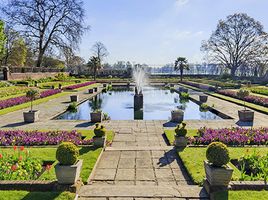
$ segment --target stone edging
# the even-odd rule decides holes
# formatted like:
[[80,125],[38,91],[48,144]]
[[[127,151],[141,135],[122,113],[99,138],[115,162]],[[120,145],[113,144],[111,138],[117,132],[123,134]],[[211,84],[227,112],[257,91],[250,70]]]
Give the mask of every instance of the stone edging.
[[1,180],[0,183],[0,190],[17,190],[36,191],[43,191],[41,192],[50,191],[64,191],[77,192],[83,184],[84,183],[80,180],[79,180],[73,185],[64,185],[58,184],[58,182],[54,180],[55,181],[36,180]]
[[230,191],[231,190],[256,190],[254,191],[268,190],[268,185],[263,181],[231,181],[229,184]]

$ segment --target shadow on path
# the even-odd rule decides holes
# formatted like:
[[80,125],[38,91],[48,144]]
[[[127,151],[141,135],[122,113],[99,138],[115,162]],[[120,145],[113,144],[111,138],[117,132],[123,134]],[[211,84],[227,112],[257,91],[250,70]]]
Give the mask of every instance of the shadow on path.
[[236,124],[237,125],[241,127],[252,127],[254,124],[254,122],[247,122],[237,121]]
[[4,126],[1,127],[4,128],[13,128],[14,127],[21,126],[29,124],[30,123],[20,122],[15,122],[17,123],[8,124]]

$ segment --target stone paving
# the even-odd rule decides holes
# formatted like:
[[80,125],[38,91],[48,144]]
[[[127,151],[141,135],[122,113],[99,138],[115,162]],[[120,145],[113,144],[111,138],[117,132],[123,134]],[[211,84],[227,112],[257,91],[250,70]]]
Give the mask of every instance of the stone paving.
[[118,121],[118,123],[111,123],[111,129],[115,131],[115,137],[111,147],[106,148],[90,180],[88,180],[88,185],[82,187],[79,193],[79,199],[88,199],[105,197],[109,199],[116,197],[134,199],[146,198],[146,199],[155,197],[162,198],[173,197],[186,198],[208,198],[203,189],[193,184],[190,179],[177,155],[176,150],[166,144],[162,136],[163,132],[162,124],[157,121],[128,121],[124,123]]

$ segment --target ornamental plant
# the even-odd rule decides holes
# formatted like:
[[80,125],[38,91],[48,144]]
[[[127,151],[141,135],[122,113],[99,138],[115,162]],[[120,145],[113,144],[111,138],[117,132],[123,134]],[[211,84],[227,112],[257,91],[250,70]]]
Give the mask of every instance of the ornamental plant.
[[60,165],[72,165],[76,163],[78,159],[79,155],[79,151],[76,145],[70,142],[62,142],[57,149],[56,154],[56,159],[59,161]]
[[175,136],[178,137],[185,137],[187,134],[187,129],[185,129],[186,125],[185,121],[184,123],[183,121],[180,125],[179,123],[175,129]]
[[180,99],[189,99],[189,93],[185,92],[181,92],[179,96],[180,96]]
[[244,103],[244,110],[246,110],[245,99],[248,95],[249,97],[249,91],[244,89],[240,89],[238,93],[237,91],[237,94],[238,98],[242,99]]
[[92,139],[83,139],[81,134],[74,130],[72,131],[40,131],[36,130],[34,131],[16,130],[0,130],[0,146],[9,146],[18,145],[31,146],[52,145],[57,145],[61,143],[62,142],[66,142],[68,141],[73,143],[77,145],[88,145],[92,143]]
[[107,131],[104,126],[99,124],[98,122],[95,126],[96,126],[94,129],[95,138],[96,137],[101,137],[105,136],[105,135]]
[[221,167],[227,164],[230,160],[229,152],[226,145],[220,142],[213,142],[207,147],[206,154],[206,158],[207,158],[209,163],[216,167]]
[[36,158],[30,157],[29,153],[30,152],[25,150],[23,146],[22,146],[18,149],[15,145],[13,148],[13,152],[11,153],[6,153],[0,154],[0,180],[37,180],[40,175],[43,169],[41,160],[40,160]]
[[268,143],[268,128],[261,128],[251,129],[236,127],[231,128],[213,129],[204,127],[198,130],[198,136],[196,137],[189,138],[189,142],[190,144],[201,145],[207,145],[211,143],[212,142],[216,142],[218,141],[228,145],[242,146],[247,145],[267,145]]
[[31,108],[30,112],[32,112],[32,109],[33,105],[32,104],[34,100],[40,96],[40,94],[38,90],[34,89],[30,89],[30,90],[26,92],[26,97],[30,99],[31,104]]

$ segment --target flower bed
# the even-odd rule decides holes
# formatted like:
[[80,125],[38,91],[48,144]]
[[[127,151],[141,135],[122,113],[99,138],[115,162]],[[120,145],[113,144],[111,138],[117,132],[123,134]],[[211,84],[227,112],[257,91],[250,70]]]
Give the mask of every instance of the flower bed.
[[[22,146],[18,149],[15,145],[14,148],[14,152],[12,153],[8,153],[0,154],[0,180],[34,180],[38,178],[42,171],[43,167],[42,168],[42,163],[39,159],[35,158],[31,158],[28,151],[25,151],[23,146]],[[47,170],[50,167],[48,166]]]
[[213,142],[219,141],[224,143],[228,145],[236,145],[240,146],[247,145],[267,145],[268,143],[268,128],[251,129],[239,128],[230,128],[218,129],[202,128],[198,130],[198,136],[196,137],[191,137],[188,142],[191,144],[198,145],[207,145]]
[[92,82],[87,82],[78,84],[65,87],[62,89],[68,90],[72,90],[82,87],[88,86],[97,83],[94,81],[90,81]]
[[181,83],[191,86],[196,87],[202,89],[208,90],[211,91],[215,91],[216,90],[215,87],[205,84],[193,82],[187,81],[182,81]]
[[[28,98],[25,96],[19,96],[21,97],[17,97],[4,100],[0,100],[0,109],[2,109],[17,105],[29,102],[30,100],[30,98]],[[47,90],[40,93],[40,98],[44,98],[61,92],[61,90],[57,89],[50,89],[52,90]]]
[[[248,95],[250,96],[245,97],[245,101],[256,104],[263,106],[268,107],[268,98],[252,95]],[[235,98],[239,99],[238,95],[237,97],[237,93],[236,91],[228,90],[218,90],[220,91],[216,91],[220,94],[221,94]]]
[[12,130],[0,130],[0,146],[11,146],[16,145],[23,146],[44,145],[57,145],[61,143],[62,142],[68,141],[73,143],[77,145],[87,145],[92,143],[91,139],[87,140],[83,140],[81,134],[76,131],[49,131],[45,132],[39,131],[34,131]]
[[30,89],[27,87],[11,86],[10,87],[6,87],[0,88],[0,98],[6,97],[14,95],[23,94],[21,93],[25,93]]

